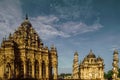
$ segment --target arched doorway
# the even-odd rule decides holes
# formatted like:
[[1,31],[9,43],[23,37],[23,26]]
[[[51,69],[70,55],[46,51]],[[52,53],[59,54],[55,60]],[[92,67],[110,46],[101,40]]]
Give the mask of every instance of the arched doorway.
[[27,77],[32,77],[32,64],[29,58],[27,61]]
[[11,67],[10,63],[7,63],[5,67],[5,71],[4,75],[5,79],[9,79],[11,76]]

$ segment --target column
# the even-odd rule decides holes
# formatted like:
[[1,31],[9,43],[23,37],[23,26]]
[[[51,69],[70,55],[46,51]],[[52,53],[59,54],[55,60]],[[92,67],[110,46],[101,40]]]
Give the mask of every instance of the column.
[[34,74],[35,72],[34,69],[35,71],[34,64],[34,60],[32,60],[32,78],[34,78]]
[[10,75],[12,79],[14,76],[14,67],[13,69],[14,62],[12,66],[11,64],[10,72],[12,73]]
[[46,65],[46,79],[50,78],[49,77],[49,68],[48,63],[47,61],[45,67]]
[[26,61],[23,61],[24,73],[24,78],[26,78]]
[[8,79],[12,78],[11,77],[10,65],[8,68]]
[[102,70],[100,66],[99,72],[100,74],[99,75],[100,77],[98,78],[102,78],[102,71],[100,70]]
[[39,79],[42,79],[42,62],[40,60],[39,65]]
[[53,66],[54,74],[53,79],[57,79],[58,72],[57,69],[57,65],[55,65]]

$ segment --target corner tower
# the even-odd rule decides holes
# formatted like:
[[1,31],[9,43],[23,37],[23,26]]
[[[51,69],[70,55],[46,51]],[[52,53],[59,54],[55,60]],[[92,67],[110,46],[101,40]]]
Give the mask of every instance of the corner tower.
[[73,67],[73,72],[72,70],[73,74],[72,72],[72,78],[75,79],[79,79],[79,63],[78,56],[78,52],[75,52],[74,54]]

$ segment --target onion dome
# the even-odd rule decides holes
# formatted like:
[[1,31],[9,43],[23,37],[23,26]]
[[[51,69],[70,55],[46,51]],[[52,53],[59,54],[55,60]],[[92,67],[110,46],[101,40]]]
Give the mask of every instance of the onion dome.
[[83,63],[88,63],[88,59],[89,60],[86,56],[83,61]]
[[96,57],[92,51],[91,49],[89,53],[87,56],[87,58],[96,58]]

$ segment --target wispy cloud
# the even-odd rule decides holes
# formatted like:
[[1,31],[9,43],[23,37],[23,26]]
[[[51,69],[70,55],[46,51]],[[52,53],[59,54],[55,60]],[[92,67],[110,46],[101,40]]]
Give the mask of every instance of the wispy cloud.
[[88,25],[84,23],[80,22],[68,22],[66,23],[65,23],[60,27],[62,31],[68,33],[66,34],[74,35],[86,33],[91,32],[98,30],[103,27],[100,23],[95,23],[91,25]]
[[7,33],[13,32],[16,27],[17,27],[19,22],[20,22],[22,14],[21,7],[20,9],[20,4],[19,0],[8,0],[10,1],[6,0],[2,0],[1,2],[0,0],[0,38],[4,37],[4,36],[9,34]]
[[56,8],[55,9],[59,15],[57,15],[61,18],[68,19],[66,20],[71,19],[76,19],[74,20],[78,19],[83,18],[83,19],[91,17],[94,15],[94,16],[98,14],[95,14],[95,12],[92,7],[92,1],[94,0],[61,0],[61,4],[58,4],[56,3],[52,6]]
[[57,28],[55,28],[55,25],[57,25],[53,23],[59,20],[57,17],[53,16],[39,16],[35,18],[32,18],[32,21],[31,21],[33,25],[37,31],[43,39],[48,39],[53,38],[57,36],[65,37],[69,37],[70,36],[65,33],[61,31],[57,30]]
[[72,21],[64,22],[60,24],[57,24],[58,21],[59,23],[59,17],[53,16],[53,15],[51,16],[40,16],[32,18],[30,19],[33,21],[31,21],[33,25],[37,31],[41,36],[43,39],[47,39],[52,38],[59,36],[65,38],[70,37],[74,35],[82,34],[90,32],[96,31],[102,28],[103,26],[98,22],[93,23],[92,25],[88,25],[82,22],[76,22]]
[[[45,15],[47,16],[43,16],[31,17],[30,20],[33,25],[33,26],[37,31],[41,37],[43,39],[47,40],[51,38],[54,38],[58,36],[65,38],[72,37],[70,36],[77,35],[82,33],[92,32],[100,29],[101,27],[102,29],[102,25],[98,23],[93,23],[93,25],[88,25],[80,21],[74,22],[76,21],[69,21],[61,22],[61,24],[57,24],[58,21],[59,23],[61,18],[60,16],[50,15]],[[16,30],[18,25],[19,26],[22,20],[22,15],[23,17],[22,13],[21,2],[14,0],[2,0],[0,4],[0,38],[3,38],[6,34],[7,36],[9,32],[10,33],[14,32],[15,28]],[[70,9],[74,9],[72,8],[79,10],[77,11],[82,11],[78,9],[78,6],[71,6],[70,2],[69,4],[66,5],[69,5],[73,8],[66,7],[65,6],[66,10],[69,8]],[[68,12],[68,11],[64,11],[64,8],[61,10],[66,13],[70,13],[70,14],[79,16],[81,15],[78,15],[76,11],[73,12],[75,13]],[[64,13],[60,12],[58,12],[62,15]],[[72,15],[67,15],[70,16]]]

